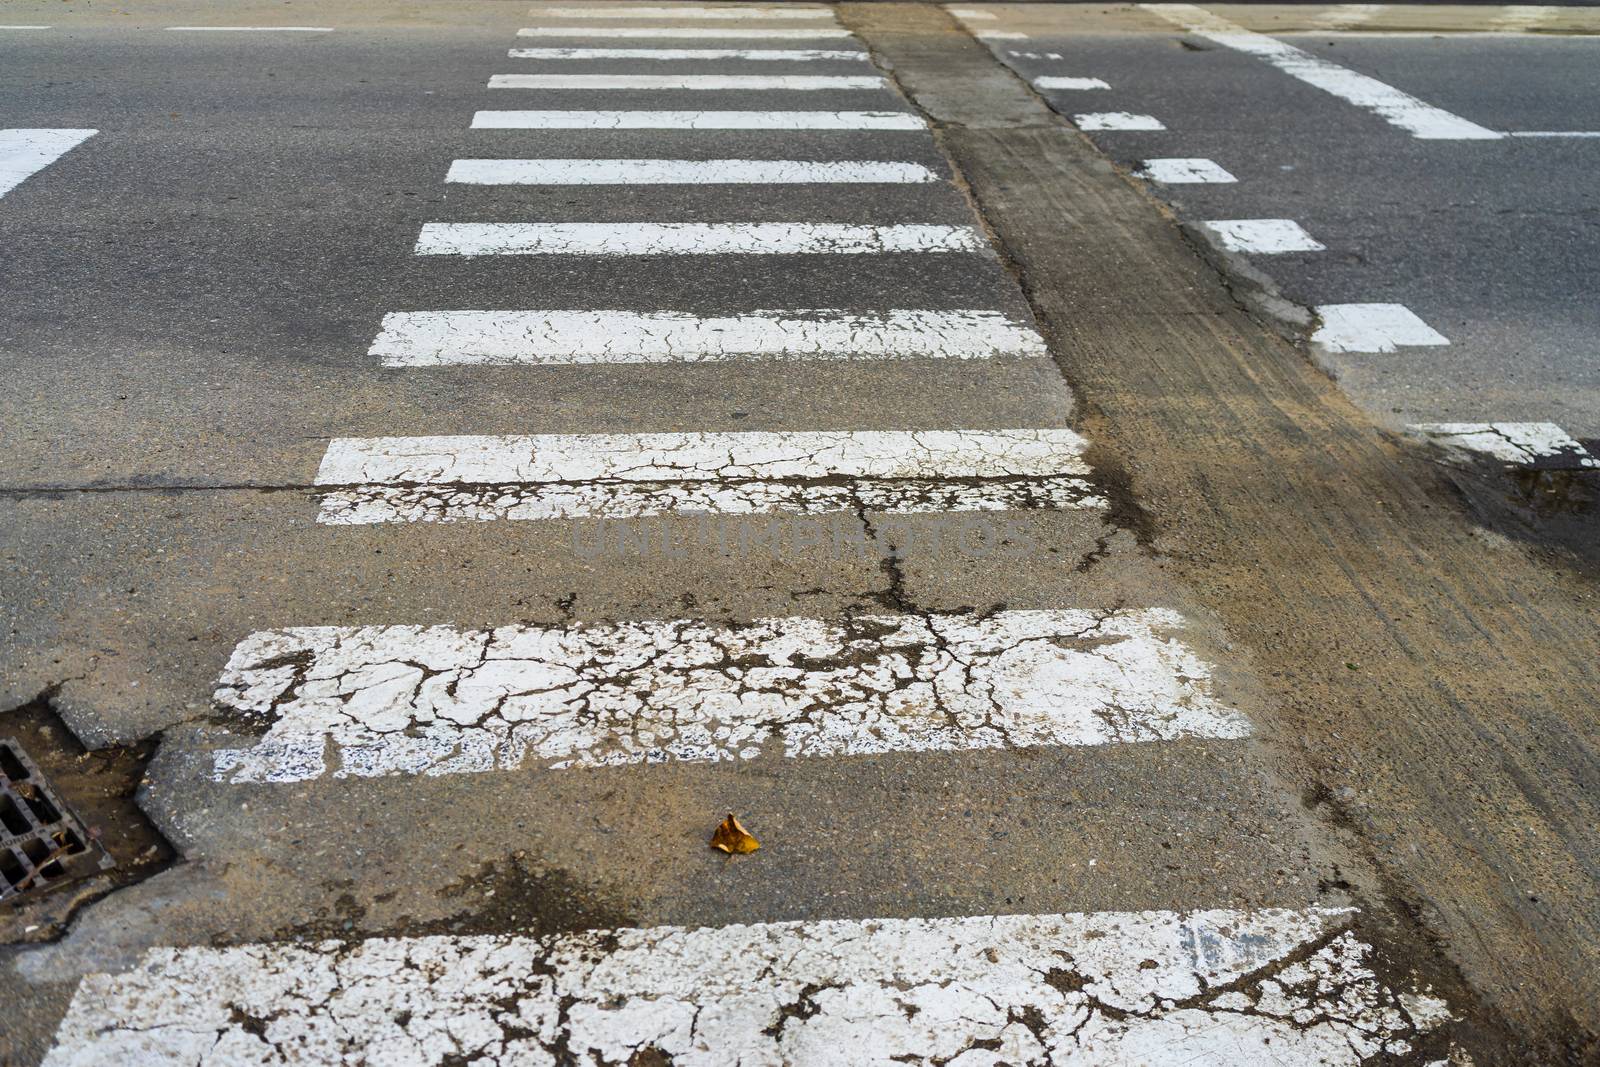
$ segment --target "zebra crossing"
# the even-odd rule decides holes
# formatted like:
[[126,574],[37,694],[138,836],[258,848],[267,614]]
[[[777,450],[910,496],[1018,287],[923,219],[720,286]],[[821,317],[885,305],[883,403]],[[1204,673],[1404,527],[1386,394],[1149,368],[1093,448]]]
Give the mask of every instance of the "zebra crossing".
[[[1451,1013],[1438,996],[1379,978],[1357,913],[1345,906],[1229,908],[1198,898],[1184,908],[666,925],[534,937],[521,932],[148,949],[124,971],[89,974],[77,990],[46,1063],[262,1062],[731,1063],[1346,1063],[1411,1054]],[[366,352],[375,375],[587,374],[663,365],[781,375],[796,367],[914,366],[925,377],[1050,356],[974,221],[872,219],[870,191],[947,189],[926,125],[879,76],[746,73],[742,63],[856,63],[870,58],[826,6],[613,3],[538,7],[517,40],[585,42],[512,48],[508,58],[556,68],[494,75],[484,92],[537,94],[538,111],[484,110],[462,120],[484,146],[441,171],[440,188],[626,190],[626,220],[482,218],[482,202],[423,225],[410,252],[432,266],[479,270],[520,257],[556,257],[581,269],[654,256],[684,272],[782,257],[823,258],[844,276],[878,256],[958,262],[994,306],[882,305],[880,293],[820,307],[800,289],[783,308],[641,308],[598,283],[591,306],[542,307],[536,289],[517,289],[518,307],[423,305],[398,292]],[[510,617],[485,626],[435,618],[334,625],[302,618],[244,635],[219,676],[215,704],[225,727],[207,762],[218,787],[346,789],[358,780],[562,772],[600,774],[636,765],[928,758],[939,753],[1245,742],[1253,728],[1215,677],[1223,668],[1189,641],[1191,620],[1160,602],[950,611],[904,605],[873,613],[715,620],[693,615],[537,625]],[[1063,425],[964,425],[958,396],[944,425],[500,433],[431,434],[421,425],[329,440],[314,478],[314,517],[328,535],[421,536],[432,526],[738,516],[852,516],[874,541],[885,516],[1006,515],[1103,517],[1109,505],[1083,436]],[[779,158],[722,156],[725,131],[816,137]],[[650,217],[654,198],[710,187],[717,218]],[[650,95],[724,92],[744,109],[693,111],[644,107]],[[566,131],[555,151],[604,135],[593,155],[548,156],[528,131]],[[873,134],[872,159],[828,158],[827,138]],[[852,221],[788,216],[823,198]],[[787,93],[827,97],[832,110],[783,109]],[[718,73],[658,73],[670,63],[731,65]],[[615,71],[567,74],[561,65],[594,61]],[[659,155],[627,155],[631,136]],[[616,111],[577,106],[625,98]]]

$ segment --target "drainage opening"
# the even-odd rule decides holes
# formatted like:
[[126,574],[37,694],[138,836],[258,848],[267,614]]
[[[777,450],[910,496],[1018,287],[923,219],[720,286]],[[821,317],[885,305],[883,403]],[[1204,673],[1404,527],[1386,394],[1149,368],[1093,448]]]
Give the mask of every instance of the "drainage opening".
[[16,738],[0,739],[0,844],[0,901],[23,893],[42,890],[58,882],[96,873],[116,864],[70,810]]

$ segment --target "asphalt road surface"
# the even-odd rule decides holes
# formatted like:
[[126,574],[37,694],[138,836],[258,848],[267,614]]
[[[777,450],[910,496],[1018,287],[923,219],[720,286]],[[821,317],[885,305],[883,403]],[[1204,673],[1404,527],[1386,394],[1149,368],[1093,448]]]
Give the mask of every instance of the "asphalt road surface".
[[[1583,1063],[1600,1054],[1596,601],[1596,137],[1511,134],[1600,131],[1599,20],[1583,9],[1257,8],[502,2],[85,6],[18,0],[0,12],[0,368],[4,368],[0,692],[8,899],[0,905],[0,1063],[781,1063]],[[762,845],[742,855],[707,846],[730,811]]]

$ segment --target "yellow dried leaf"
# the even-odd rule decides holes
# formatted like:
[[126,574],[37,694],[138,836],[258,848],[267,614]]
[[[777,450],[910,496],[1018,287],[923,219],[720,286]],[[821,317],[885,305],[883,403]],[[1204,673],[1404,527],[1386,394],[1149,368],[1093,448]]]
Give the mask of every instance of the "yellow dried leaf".
[[760,848],[760,844],[740,823],[733,813],[729,812],[726,817],[717,827],[710,841],[712,847],[729,854],[745,854],[753,852]]

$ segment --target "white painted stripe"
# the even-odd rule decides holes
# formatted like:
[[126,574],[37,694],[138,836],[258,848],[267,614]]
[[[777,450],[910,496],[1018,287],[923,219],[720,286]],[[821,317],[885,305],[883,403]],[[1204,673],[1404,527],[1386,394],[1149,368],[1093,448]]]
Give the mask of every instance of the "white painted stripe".
[[659,61],[712,60],[729,59],[751,61],[870,61],[870,54],[863,50],[827,49],[668,48],[617,48],[551,47],[546,48],[514,48],[508,52],[510,58],[545,60],[576,60],[631,59]]
[[806,39],[840,39],[852,37],[847,29],[832,27],[784,28],[708,27],[639,27],[537,26],[519,29],[517,36],[567,38],[729,38],[797,40]]
[[554,769],[678,761],[713,762],[779,755],[790,758],[1155,742],[1183,738],[1233,739],[1249,734],[1247,721],[1212,697],[1209,666],[1175,638],[1183,619],[1163,610],[1105,613],[1066,611],[863,617],[839,624],[810,618],[773,618],[731,627],[681,619],[549,628],[517,625],[475,631],[446,626],[307,627],[257,633],[240,643],[219,680],[215,702],[264,731],[246,747],[214,752],[212,778],[233,783],[490,772],[536,766]]
[[1600,469],[1600,460],[1558,425],[1546,422],[1524,423],[1500,422],[1496,423],[1447,423],[1410,425],[1406,429],[1437,444],[1449,452],[1470,455],[1485,455],[1512,466],[1566,469]]
[[662,18],[696,20],[752,19],[759,20],[774,20],[835,19],[831,9],[824,7],[756,7],[675,5],[669,6],[603,5],[535,7],[528,13],[541,17],[607,19]]
[[5,195],[27,179],[97,133],[91,129],[66,129],[26,128],[0,130],[0,197]]
[[887,513],[901,514],[1103,507],[1085,479],[1084,441],[1069,430],[1026,429],[993,431],[848,431],[511,436],[333,439],[316,478],[326,488],[317,521],[327,524],[565,519],[578,517],[633,518],[658,515]]
[[969,8],[946,7],[947,12],[960,20],[985,20],[989,21],[996,20],[997,16],[991,12]]
[[975,33],[975,37],[979,40],[987,41],[992,40],[1030,40],[1028,33],[1004,31],[984,31]]
[[1491,30],[1502,32],[1524,33],[1531,30],[1542,24],[1550,21],[1560,14],[1562,8],[1555,6],[1533,5],[1515,5],[1502,8],[1500,13],[1490,23]]
[[50,30],[52,27],[48,25],[0,25],[0,31],[17,31],[40,30]]
[[750,91],[773,90],[809,91],[826,90],[877,90],[887,87],[884,79],[877,76],[727,75],[561,75],[501,74],[492,76],[488,84],[489,89],[593,90],[743,90]]
[[1312,336],[1312,341],[1330,352],[1392,352],[1403,346],[1442,346],[1451,343],[1403,305],[1392,303],[1323,304],[1315,308],[1320,324]]
[[1369,20],[1385,9],[1383,4],[1341,4],[1330,9],[1312,21],[1312,26],[1321,29],[1337,29],[1356,25]]
[[1474,140],[1498,139],[1504,135],[1428,104],[1378,80],[1350,70],[1274,38],[1248,30],[1195,5],[1158,3],[1140,5],[1193,33],[1218,44],[1262,59],[1285,73],[1373,113],[1419,139]]
[[634,223],[611,224],[595,223],[429,223],[424,226],[415,250],[417,254],[450,255],[558,254],[570,255],[745,254],[855,254],[909,252],[977,252],[988,247],[973,227],[936,225],[867,225],[800,223]]
[[1101,79],[1088,77],[1054,76],[1046,76],[1035,79],[1032,84],[1035,88],[1043,90],[1083,90],[1110,89],[1109,84]]
[[902,1062],[973,1067],[994,1064],[1318,1064],[1335,1067],[1407,1057],[1424,1035],[1452,1019],[1448,1004],[1427,991],[1380,980],[1372,948],[1355,933],[1350,909],[1310,908],[865,919],[589,931],[545,936],[436,936],[149,949],[120,973],[91,973],[80,980],[44,1067],[184,1063],[402,1064],[426,1067],[458,1062],[517,1064],[670,1062],[688,1067],[745,1064],[833,1067]]
[[416,311],[385,314],[380,332],[368,351],[391,367],[484,364],[550,364],[711,362],[758,359],[967,359],[1047,356],[1045,344],[1035,331],[997,311],[971,310],[941,311],[904,309],[872,314],[834,309],[760,311],[736,316],[701,317],[679,312],[559,310],[521,311]]
[[1311,237],[1296,221],[1288,219],[1239,219],[1206,221],[1199,224],[1201,228],[1209,233],[1221,247],[1229,251],[1254,254],[1271,254],[1325,250],[1325,246]]
[[1149,131],[1166,130],[1164,124],[1152,116],[1125,112],[1107,112],[1077,114],[1073,116],[1074,123],[1079,129],[1087,131]]
[[1511,131],[1508,136],[1526,138],[1576,138],[1581,139],[1600,138],[1600,131]]
[[1209,183],[1232,183],[1237,180],[1233,175],[1211,160],[1202,158],[1156,158],[1144,160],[1135,173],[1139,176],[1151,181],[1166,184]]
[[753,130],[925,130],[926,122],[915,114],[887,111],[642,111],[596,110],[544,111],[505,110],[477,112],[472,123],[473,129],[596,129]]
[[920,164],[887,161],[688,160],[647,159],[475,159],[454,161],[445,180],[469,184],[601,185],[708,184],[921,183],[940,180],[938,175]]
[[333,32],[333,27],[285,26],[173,26],[165,29],[175,32],[293,32],[322,33]]

